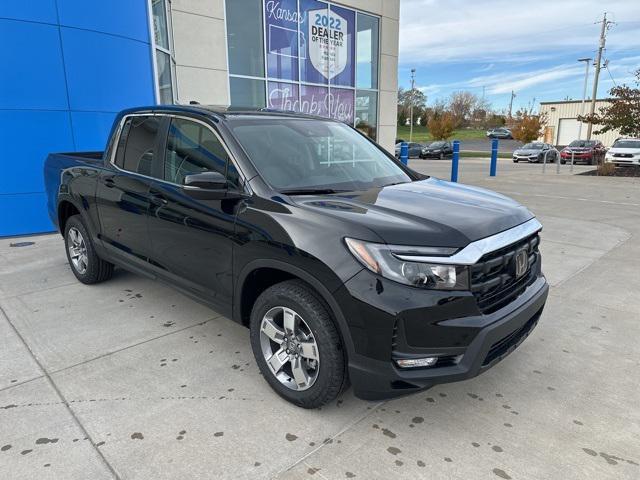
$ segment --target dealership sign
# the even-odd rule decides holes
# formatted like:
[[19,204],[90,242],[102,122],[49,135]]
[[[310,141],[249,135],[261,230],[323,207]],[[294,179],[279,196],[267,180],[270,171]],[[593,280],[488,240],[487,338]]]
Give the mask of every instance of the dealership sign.
[[334,12],[326,9],[312,10],[306,13],[309,17],[308,26],[308,47],[309,57],[316,70],[329,80],[343,72],[347,64],[349,51],[346,37],[347,25],[347,20]]

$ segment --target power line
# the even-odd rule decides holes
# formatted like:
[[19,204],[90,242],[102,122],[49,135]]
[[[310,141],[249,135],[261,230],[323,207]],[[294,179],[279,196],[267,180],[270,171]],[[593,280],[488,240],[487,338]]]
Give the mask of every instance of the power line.
[[614,79],[609,69],[608,62],[608,60],[606,60],[604,65],[615,87],[616,86],[617,88],[617,84]]

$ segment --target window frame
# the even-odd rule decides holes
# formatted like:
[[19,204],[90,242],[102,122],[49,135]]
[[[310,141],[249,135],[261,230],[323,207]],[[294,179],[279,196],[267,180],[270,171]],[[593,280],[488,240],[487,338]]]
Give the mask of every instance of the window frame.
[[[137,114],[124,117],[118,129],[118,136],[110,161],[113,167],[120,171],[128,174],[146,178],[154,178],[154,177],[130,170],[124,168],[125,162],[125,156],[129,139],[130,128],[125,143],[121,145],[122,135],[128,120],[135,116],[136,117],[154,117],[154,114]],[[164,125],[161,119],[159,122],[158,129],[154,143],[154,154],[151,166],[151,173],[157,173],[157,161],[158,156],[156,155],[159,150],[161,136],[164,134]],[[122,166],[116,165],[119,158],[119,152],[121,152]],[[164,156],[164,151],[162,155]]]
[[174,41],[172,17],[172,0],[162,0],[165,8],[165,16],[167,23],[166,27],[169,50],[157,44],[155,40],[155,30],[153,14],[153,5],[152,0],[147,0],[147,5],[149,21],[149,35],[151,44],[152,66],[154,80],[155,100],[156,104],[160,104],[160,78],[158,68],[158,51],[169,56],[169,73],[171,85],[171,89],[172,105],[178,102],[176,73],[177,65],[174,53]]
[[158,177],[145,175],[122,168],[116,164],[116,160],[119,150],[118,146],[126,123],[130,118],[142,116],[147,117],[161,117],[161,122],[159,132],[159,137],[156,141],[157,147],[161,152],[155,165],[152,166],[152,170],[156,175],[161,173],[164,177],[164,169],[168,136],[168,125],[172,118],[178,118],[193,121],[202,125],[209,129],[216,137],[220,142],[228,157],[227,165],[225,169],[225,179],[227,175],[230,161],[238,173],[239,183],[236,187],[238,190],[246,192],[246,187],[247,177],[232,154],[227,144],[217,130],[211,125],[202,119],[190,116],[170,113],[159,112],[141,113],[128,114],[123,116],[114,135],[114,143],[115,147],[110,154],[108,163],[111,167],[120,172],[178,187],[183,188],[184,184],[178,184]]

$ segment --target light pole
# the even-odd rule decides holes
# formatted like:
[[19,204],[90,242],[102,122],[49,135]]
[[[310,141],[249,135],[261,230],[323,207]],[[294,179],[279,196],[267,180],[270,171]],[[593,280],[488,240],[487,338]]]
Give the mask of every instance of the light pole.
[[[585,105],[587,88],[588,80],[589,66],[593,58],[581,58],[577,60],[580,62],[585,62],[586,67],[585,71],[585,75],[583,93],[581,105],[580,116],[582,117],[584,114],[584,109]],[[578,139],[581,140],[582,127],[583,123],[581,120],[579,124],[579,128]]]
[[415,77],[415,68],[411,69],[411,82],[410,105],[410,129],[409,142],[412,142],[413,124],[413,107],[414,99]]

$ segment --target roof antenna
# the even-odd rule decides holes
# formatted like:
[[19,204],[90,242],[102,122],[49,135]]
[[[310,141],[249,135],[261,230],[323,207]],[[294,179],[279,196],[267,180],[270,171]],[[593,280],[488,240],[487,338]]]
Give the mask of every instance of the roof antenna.
[[200,105],[200,103],[198,101],[192,100],[188,103],[191,105]]

